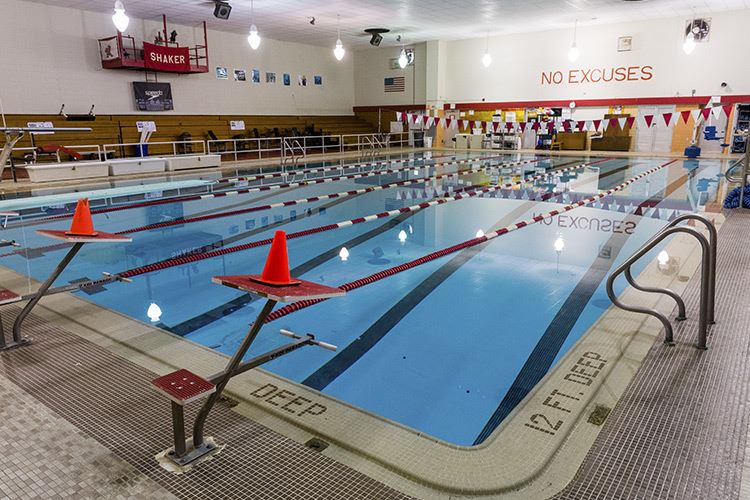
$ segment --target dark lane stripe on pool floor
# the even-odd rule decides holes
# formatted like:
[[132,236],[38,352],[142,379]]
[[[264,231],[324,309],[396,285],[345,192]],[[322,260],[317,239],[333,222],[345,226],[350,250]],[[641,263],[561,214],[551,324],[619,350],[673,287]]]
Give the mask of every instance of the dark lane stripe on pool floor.
[[[475,255],[485,248],[486,244],[481,244],[462,251],[420,283],[410,292],[393,306],[360,336],[305,379],[302,384],[318,390],[322,390],[354,364],[383,338],[415,307],[450,276]],[[506,216],[491,229],[494,230],[514,222],[528,210],[525,204]],[[630,162],[625,165],[602,174],[600,178],[612,175],[630,168]]]
[[[321,391],[347,370],[381,340],[407,315],[423,300],[462,266],[485,248],[492,240],[467,248],[461,251],[422,281],[394,305],[364,332],[351,343],[305,379],[302,384]],[[528,211],[528,204],[524,203],[506,215],[489,230],[495,230],[510,224]]]
[[[473,443],[475,445],[482,443],[500,424],[508,415],[529,393],[549,371],[561,348],[584,309],[595,292],[605,278],[629,236],[624,234],[614,235],[604,244],[613,248],[609,259],[597,258],[566,300],[532,351],[513,383],[488,421]],[[664,198],[685,182],[688,176],[682,176],[651,197],[638,205],[636,211]],[[625,220],[635,220],[641,216],[629,215]]]

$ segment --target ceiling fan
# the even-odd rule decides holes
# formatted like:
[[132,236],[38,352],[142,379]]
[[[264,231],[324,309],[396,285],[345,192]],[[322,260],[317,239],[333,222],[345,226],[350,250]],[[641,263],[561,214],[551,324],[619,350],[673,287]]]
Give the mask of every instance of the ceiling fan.
[[686,37],[692,34],[695,41],[697,42],[708,41],[711,28],[711,19],[697,18],[686,22],[685,35]]

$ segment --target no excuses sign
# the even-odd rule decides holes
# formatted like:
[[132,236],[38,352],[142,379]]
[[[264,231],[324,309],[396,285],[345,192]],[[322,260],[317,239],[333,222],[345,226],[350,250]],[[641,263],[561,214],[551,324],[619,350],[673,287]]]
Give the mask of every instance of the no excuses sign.
[[603,67],[576,69],[572,69],[565,71],[550,71],[541,73],[541,85],[547,85],[578,84],[597,84],[614,82],[639,81],[647,81],[653,79],[653,66],[644,66],[610,67]]
[[187,47],[171,47],[151,44],[144,41],[144,53],[145,67],[151,69],[169,72],[186,72],[190,70],[189,57],[189,51]]

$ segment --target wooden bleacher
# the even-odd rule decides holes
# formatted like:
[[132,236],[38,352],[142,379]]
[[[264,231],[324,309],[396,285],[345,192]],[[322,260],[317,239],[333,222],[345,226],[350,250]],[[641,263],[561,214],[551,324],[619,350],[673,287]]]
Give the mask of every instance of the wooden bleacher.
[[[255,128],[261,137],[274,137],[274,129],[278,129],[281,136],[290,136],[295,128],[301,135],[307,127],[313,127],[317,135],[368,134],[376,131],[371,124],[354,116],[284,116],[210,115],[140,114],[136,115],[97,115],[96,120],[71,122],[58,115],[6,115],[7,126],[26,126],[27,122],[53,122],[54,126],[70,126],[91,127],[93,132],[83,133],[60,133],[36,136],[36,145],[50,144],[67,145],[97,145],[127,143],[137,143],[140,135],[136,127],[136,121],[155,121],[158,129],[153,133],[149,142],[149,155],[164,155],[172,153],[172,146],[161,146],[153,143],[176,141],[181,134],[188,133],[193,140],[206,140],[210,129],[220,139],[230,139],[244,132],[230,130],[229,120],[244,120],[246,127],[244,134],[249,137],[254,137]],[[32,145],[28,136],[18,143],[17,147],[28,147]]]

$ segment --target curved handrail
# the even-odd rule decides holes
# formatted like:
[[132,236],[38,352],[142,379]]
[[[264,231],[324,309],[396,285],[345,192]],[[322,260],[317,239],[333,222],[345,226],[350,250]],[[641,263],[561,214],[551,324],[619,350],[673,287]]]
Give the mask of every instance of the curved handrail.
[[678,307],[678,314],[675,319],[678,321],[682,321],[686,319],[686,308],[683,300],[680,295],[668,288],[648,287],[639,285],[633,278],[630,267],[629,267],[624,270],[624,275],[629,284],[634,288],[640,291],[650,293],[660,293],[665,294],[674,299]]
[[686,220],[696,220],[705,225],[709,232],[709,236],[708,240],[710,248],[710,256],[709,269],[710,273],[708,294],[709,298],[707,315],[709,324],[715,324],[715,314],[714,314],[715,300],[716,268],[717,258],[718,234],[715,225],[707,218],[699,214],[686,214],[676,218],[669,223],[666,227],[674,227]]
[[[714,308],[715,300],[715,277],[718,234],[715,227],[711,221],[702,215],[696,214],[686,214],[676,218],[667,224],[662,230],[676,226],[682,222],[688,220],[697,220],[704,224],[708,230],[709,234],[709,270],[707,315],[709,324],[715,324]],[[625,272],[625,276],[630,285],[638,290],[649,293],[662,293],[668,295],[674,299],[678,306],[678,316],[674,319],[681,321],[686,319],[685,307],[684,302],[680,296],[671,290],[666,288],[644,287],[638,284],[634,279],[629,268]],[[658,236],[659,232],[654,237]]]
[[[744,157],[734,162],[734,163],[729,167],[724,175],[725,179],[730,182],[734,183],[738,183],[742,182],[741,174],[734,176],[734,170],[739,169],[744,167]],[[750,171],[746,175],[750,177]]]
[[700,349],[706,349],[706,341],[708,325],[707,311],[708,307],[708,299],[710,255],[709,241],[698,231],[692,228],[684,226],[667,227],[658,233],[647,242],[636,252],[627,259],[608,277],[606,287],[608,296],[615,306],[627,311],[641,313],[655,317],[661,322],[665,329],[665,344],[674,345],[673,331],[672,326],[667,317],[655,310],[639,306],[623,304],[614,293],[613,285],[616,278],[668,236],[677,233],[685,233],[694,236],[699,242],[702,248],[701,290],[700,297],[699,330],[699,337],[696,346]]

